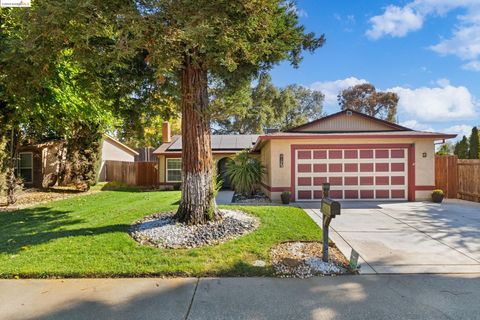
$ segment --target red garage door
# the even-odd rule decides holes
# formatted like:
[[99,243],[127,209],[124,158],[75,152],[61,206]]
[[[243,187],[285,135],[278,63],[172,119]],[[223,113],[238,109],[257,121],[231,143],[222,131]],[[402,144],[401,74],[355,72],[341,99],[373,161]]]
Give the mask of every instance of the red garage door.
[[334,199],[355,200],[372,200],[381,199],[404,200],[408,199],[408,148],[360,148],[330,149],[325,147],[316,149],[294,149],[295,163],[295,196],[298,201],[319,201],[322,197],[322,183],[327,182],[331,184],[330,197]]

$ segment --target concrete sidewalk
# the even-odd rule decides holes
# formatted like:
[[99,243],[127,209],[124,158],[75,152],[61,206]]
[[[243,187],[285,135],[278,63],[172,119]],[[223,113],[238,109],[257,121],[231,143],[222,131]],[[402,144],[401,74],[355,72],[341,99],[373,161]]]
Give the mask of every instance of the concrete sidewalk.
[[480,275],[373,275],[369,276],[344,276],[304,279],[250,278],[120,279],[23,280],[0,280],[0,316],[1,320],[12,319],[175,319],[390,319],[480,319]]

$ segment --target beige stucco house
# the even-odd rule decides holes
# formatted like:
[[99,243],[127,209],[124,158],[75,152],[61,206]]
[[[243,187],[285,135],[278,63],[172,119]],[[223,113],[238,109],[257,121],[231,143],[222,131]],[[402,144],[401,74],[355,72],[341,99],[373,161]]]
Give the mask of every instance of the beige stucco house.
[[140,155],[137,151],[131,148],[112,137],[108,135],[104,135],[102,143],[101,157],[101,161],[98,182],[106,181],[106,167],[105,165],[106,161],[116,161],[131,162],[135,162],[135,156]]
[[[257,154],[267,169],[260,188],[273,200],[279,200],[282,192],[289,191],[295,201],[313,201],[322,199],[322,183],[327,182],[331,184],[330,196],[335,199],[348,200],[407,200],[411,201],[427,199],[435,186],[435,142],[455,137],[457,135],[429,132],[417,131],[350,110],[345,110],[286,131],[260,135],[244,135],[212,136],[212,152],[221,174],[221,162],[243,149],[250,149],[253,154]],[[161,184],[166,185],[180,182],[181,146],[181,137],[169,137],[168,123],[163,130],[168,139],[154,153],[158,156],[160,180]]]
[[[50,174],[56,174],[59,170],[59,162],[61,157],[65,155],[63,142],[58,140],[40,144],[30,144],[21,147],[19,151],[19,159],[17,167],[17,175],[21,177],[26,187],[34,187],[41,188],[44,177]],[[129,147],[108,135],[104,135],[102,142],[101,157],[101,161],[99,173],[99,181],[104,181],[105,177],[105,161],[110,160],[134,162],[138,152]]]

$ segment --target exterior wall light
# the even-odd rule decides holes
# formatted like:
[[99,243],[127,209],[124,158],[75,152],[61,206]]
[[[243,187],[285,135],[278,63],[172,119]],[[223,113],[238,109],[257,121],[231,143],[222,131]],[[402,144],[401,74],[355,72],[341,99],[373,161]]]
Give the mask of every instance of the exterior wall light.
[[422,157],[425,158],[427,157],[427,153],[425,152],[423,152]]

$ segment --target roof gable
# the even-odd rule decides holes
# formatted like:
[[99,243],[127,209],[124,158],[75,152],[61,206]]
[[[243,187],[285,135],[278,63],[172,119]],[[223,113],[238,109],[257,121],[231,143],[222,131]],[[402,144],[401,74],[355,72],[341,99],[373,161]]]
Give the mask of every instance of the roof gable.
[[373,117],[348,109],[319,119],[289,130],[291,132],[368,132],[391,131],[409,131],[411,129],[383,120]]
[[104,134],[104,139],[109,141],[114,145],[121,149],[122,149],[128,153],[132,154],[133,155],[139,155],[139,153],[135,150],[122,143],[108,134]]

